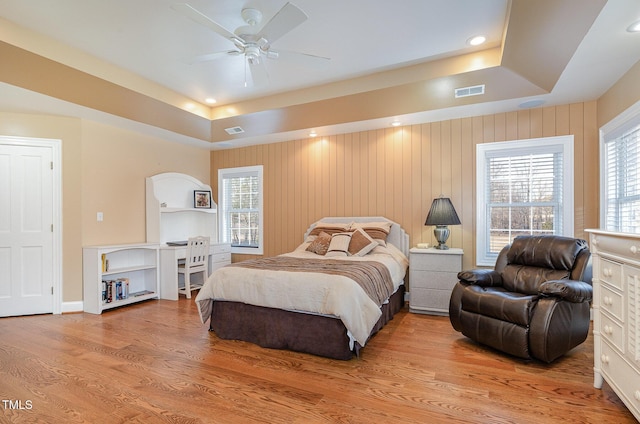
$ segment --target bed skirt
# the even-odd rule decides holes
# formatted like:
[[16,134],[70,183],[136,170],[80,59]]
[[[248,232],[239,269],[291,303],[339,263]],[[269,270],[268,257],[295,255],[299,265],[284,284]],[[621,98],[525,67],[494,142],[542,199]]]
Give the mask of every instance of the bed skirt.
[[[283,349],[313,354],[334,359],[348,360],[359,353],[361,346],[356,342],[352,351],[349,347],[349,338],[344,324],[337,318],[300,313],[277,309],[250,305],[238,302],[214,301],[209,329],[222,339],[247,341],[266,348]],[[374,327],[369,337],[370,338],[388,323],[398,311],[404,307],[404,285],[400,287],[382,307],[382,315]]]

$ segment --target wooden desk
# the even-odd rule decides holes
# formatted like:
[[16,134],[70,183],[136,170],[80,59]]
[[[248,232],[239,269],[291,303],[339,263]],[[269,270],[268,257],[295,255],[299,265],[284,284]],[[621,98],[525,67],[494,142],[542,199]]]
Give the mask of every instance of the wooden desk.
[[[186,258],[186,246],[176,246],[160,245],[160,298],[168,300],[178,300],[178,260]],[[231,245],[227,243],[213,243],[210,245],[209,268],[209,274],[221,267],[231,263]]]

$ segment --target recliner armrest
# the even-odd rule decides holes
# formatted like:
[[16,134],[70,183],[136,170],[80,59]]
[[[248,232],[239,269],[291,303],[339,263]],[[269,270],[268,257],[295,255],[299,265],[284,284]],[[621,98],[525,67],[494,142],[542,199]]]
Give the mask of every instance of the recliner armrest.
[[463,283],[477,285],[483,287],[489,287],[502,286],[502,278],[501,273],[494,270],[488,269],[475,269],[473,270],[462,271],[457,274],[458,279]]
[[590,302],[592,299],[593,290],[592,286],[585,282],[573,280],[551,280],[540,284],[539,291],[540,295],[558,297],[573,303],[581,303],[586,301]]

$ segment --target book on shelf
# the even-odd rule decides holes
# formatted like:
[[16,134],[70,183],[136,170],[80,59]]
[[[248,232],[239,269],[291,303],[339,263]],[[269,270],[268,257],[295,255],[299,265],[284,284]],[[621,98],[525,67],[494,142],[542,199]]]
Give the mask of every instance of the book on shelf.
[[102,303],[110,303],[115,301],[128,299],[130,296],[130,283],[128,278],[119,278],[116,280],[102,280]]

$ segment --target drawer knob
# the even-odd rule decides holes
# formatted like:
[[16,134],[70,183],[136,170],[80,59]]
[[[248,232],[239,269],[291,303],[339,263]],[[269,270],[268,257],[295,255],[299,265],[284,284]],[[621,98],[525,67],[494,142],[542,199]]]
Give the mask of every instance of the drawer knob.
[[609,362],[609,358],[606,354],[602,354],[601,357],[601,362],[604,364],[608,364]]
[[638,248],[634,245],[630,247],[630,250],[632,254],[636,254],[638,252]]
[[613,332],[613,328],[611,326],[607,325],[604,326],[604,331],[607,335],[611,335]]
[[609,277],[611,277],[613,274],[612,270],[609,268],[604,268],[603,271],[604,276]]
[[608,306],[611,306],[613,302],[611,297],[605,296],[603,300],[603,303]]
[[634,398],[638,401],[640,401],[640,390],[636,390],[634,393]]

